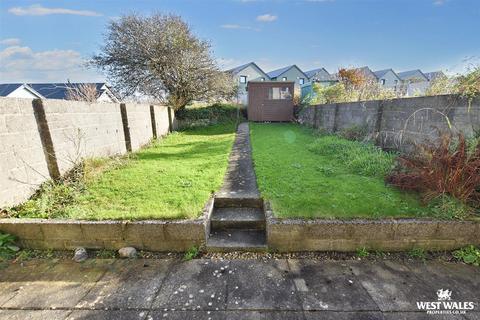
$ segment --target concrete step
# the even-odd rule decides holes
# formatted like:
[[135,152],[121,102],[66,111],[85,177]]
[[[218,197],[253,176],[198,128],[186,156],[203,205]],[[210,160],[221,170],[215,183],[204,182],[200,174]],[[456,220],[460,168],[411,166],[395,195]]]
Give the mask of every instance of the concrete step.
[[243,207],[216,207],[211,216],[211,229],[215,231],[227,229],[248,229],[265,230],[266,224],[265,214],[261,208]]
[[220,208],[229,207],[238,207],[236,208],[242,207],[259,208],[263,208],[263,201],[261,198],[255,197],[226,197],[216,196],[214,199],[214,207]]
[[266,234],[264,230],[233,229],[228,229],[226,230],[218,231],[211,233],[206,245],[207,251],[214,252],[243,251],[264,251],[267,249],[266,238]]

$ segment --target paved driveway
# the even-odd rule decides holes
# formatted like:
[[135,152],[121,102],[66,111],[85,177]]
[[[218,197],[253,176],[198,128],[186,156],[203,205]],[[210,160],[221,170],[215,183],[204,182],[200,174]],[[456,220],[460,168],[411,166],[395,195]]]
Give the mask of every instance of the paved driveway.
[[[480,269],[466,265],[440,262],[415,263],[351,261],[282,260],[194,260],[186,262],[172,259],[132,260],[119,260],[93,259],[81,264],[63,260],[57,261],[40,260],[12,265],[0,271],[0,319],[228,319],[349,319],[353,320],[370,319],[480,319]],[[417,309],[417,302],[439,302],[436,292],[440,289],[452,291],[450,301],[474,302],[475,310],[462,315],[431,315]]]

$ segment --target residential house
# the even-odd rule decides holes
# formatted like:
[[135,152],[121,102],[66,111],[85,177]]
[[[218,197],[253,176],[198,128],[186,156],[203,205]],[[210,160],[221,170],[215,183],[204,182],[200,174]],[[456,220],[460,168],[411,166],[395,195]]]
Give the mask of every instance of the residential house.
[[228,73],[232,76],[234,80],[238,85],[238,90],[237,103],[240,103],[246,105],[248,101],[247,83],[250,81],[266,81],[270,80],[269,76],[259,67],[253,62],[251,62],[226,71]]
[[427,76],[419,69],[414,69],[416,70],[411,70],[398,73],[398,75],[402,81],[402,83],[400,91],[401,95],[406,96],[424,95],[429,85],[429,80]]
[[82,92],[85,88],[90,86],[95,88],[94,92],[97,102],[111,102],[115,103],[119,102],[119,98],[114,94],[110,87],[105,83],[69,83],[23,83],[0,84],[0,96],[6,97],[23,98],[57,99],[72,100],[72,99],[76,92]]
[[446,77],[446,75],[441,71],[433,71],[435,72],[424,73],[424,74],[428,79],[431,83],[431,81],[435,81],[436,79]]
[[394,69],[386,69],[382,70],[374,71],[375,76],[378,80],[378,82],[382,87],[386,89],[390,89],[396,92],[396,91],[400,89],[400,87],[402,80],[393,70]]
[[300,68],[295,65],[285,67],[275,70],[271,71],[267,73],[272,81],[295,81],[295,90],[300,93],[300,87],[308,82],[308,77]]
[[318,68],[308,71],[306,71],[305,74],[308,78],[308,82],[313,83],[318,83],[324,86],[328,86],[338,81],[324,68]]

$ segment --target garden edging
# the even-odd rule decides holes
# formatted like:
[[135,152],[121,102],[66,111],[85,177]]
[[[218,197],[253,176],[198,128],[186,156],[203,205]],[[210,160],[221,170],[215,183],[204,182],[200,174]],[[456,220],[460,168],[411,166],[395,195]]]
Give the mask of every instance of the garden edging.
[[108,249],[117,250],[123,247],[130,246],[140,250],[184,252],[194,246],[200,247],[205,243],[208,217],[210,216],[213,206],[213,198],[210,198],[204,206],[202,217],[195,219],[160,220],[145,220],[133,221],[111,220],[94,221],[78,220],[10,218],[0,219],[0,231],[14,235],[18,238],[18,243],[22,248],[66,250],[82,247],[90,249]]
[[363,247],[371,250],[390,251],[403,251],[418,248],[435,251],[456,249],[471,244],[480,246],[480,221],[453,221],[410,219],[382,219],[378,220],[356,219],[351,220],[325,219],[283,219],[274,217],[269,205],[265,203],[267,223],[267,242],[270,249],[280,252],[323,251],[334,251],[351,252]]

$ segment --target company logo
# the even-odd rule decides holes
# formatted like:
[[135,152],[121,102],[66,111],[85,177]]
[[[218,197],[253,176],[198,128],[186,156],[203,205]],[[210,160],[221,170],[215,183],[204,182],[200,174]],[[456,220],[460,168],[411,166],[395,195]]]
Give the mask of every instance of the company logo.
[[417,301],[417,307],[419,310],[423,310],[428,314],[465,314],[469,311],[473,311],[475,308],[475,303],[470,301],[452,301],[452,291],[447,289],[442,288],[436,291],[438,301]]
[[439,302],[440,301],[451,300],[451,297],[452,291],[447,290],[449,289],[443,290],[444,289],[439,289],[438,291],[437,289],[437,294]]

